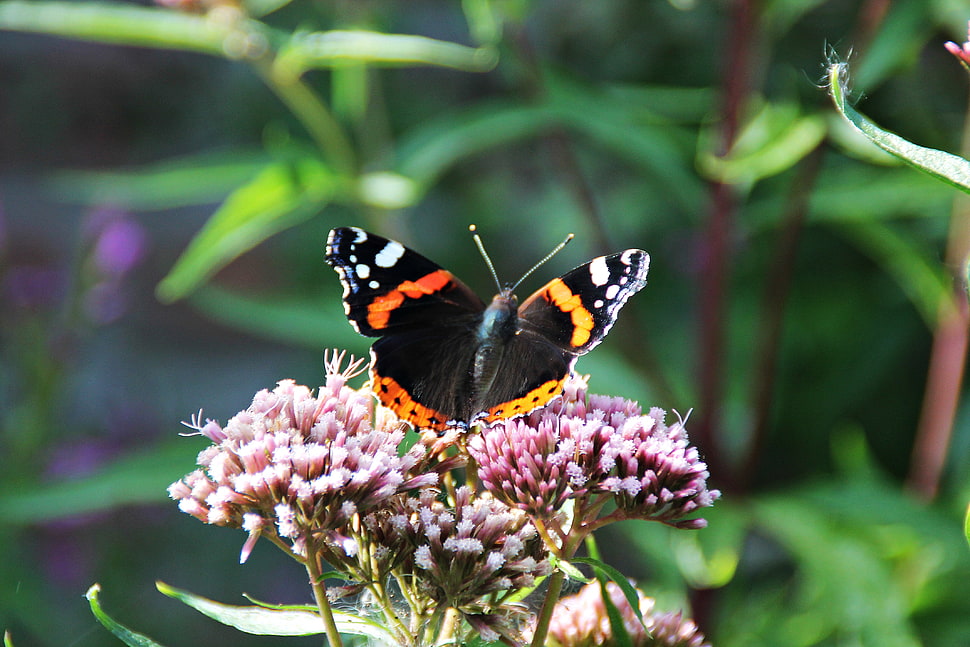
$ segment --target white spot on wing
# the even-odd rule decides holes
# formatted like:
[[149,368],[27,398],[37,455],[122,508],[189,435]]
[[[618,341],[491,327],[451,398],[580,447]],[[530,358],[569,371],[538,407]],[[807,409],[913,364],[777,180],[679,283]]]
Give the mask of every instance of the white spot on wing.
[[367,233],[363,230],[355,227],[350,229],[356,233],[356,237],[352,242],[356,244],[361,243],[367,240]]
[[398,260],[403,256],[405,249],[401,244],[395,241],[389,241],[379,253],[375,257],[375,261],[377,266],[385,268],[389,268],[395,265]]
[[355,267],[356,273],[359,278],[363,280],[369,278],[370,274],[370,267],[365,264],[360,264]]
[[608,287],[605,293],[606,300],[611,300],[615,299],[620,289],[620,285],[614,284]]
[[371,289],[377,289],[380,287],[380,283],[378,281],[374,280],[375,281],[371,281],[368,285]]
[[603,286],[609,282],[610,272],[605,257],[601,256],[592,260],[589,265],[590,276],[594,285],[599,286]]

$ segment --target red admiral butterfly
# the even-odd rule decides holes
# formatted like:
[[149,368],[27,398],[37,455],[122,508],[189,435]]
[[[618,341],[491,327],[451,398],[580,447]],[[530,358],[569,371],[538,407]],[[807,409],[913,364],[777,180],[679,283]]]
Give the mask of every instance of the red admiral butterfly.
[[559,396],[577,358],[598,345],[613,325],[623,304],[645,285],[650,255],[639,249],[598,257],[551,281],[519,305],[511,287],[502,288],[488,305],[451,273],[402,244],[349,226],[330,231],[325,258],[340,276],[346,315],[359,334],[378,338],[372,346],[370,376],[380,402],[417,427],[439,430],[482,422],[487,424],[535,411]]

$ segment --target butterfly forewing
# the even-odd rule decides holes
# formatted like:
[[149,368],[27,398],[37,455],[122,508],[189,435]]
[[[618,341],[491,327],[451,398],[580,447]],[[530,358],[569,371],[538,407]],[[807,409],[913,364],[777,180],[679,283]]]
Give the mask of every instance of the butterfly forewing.
[[343,301],[347,317],[361,335],[378,337],[417,327],[427,327],[452,317],[478,313],[486,307],[480,298],[452,274],[430,260],[399,243],[352,227],[332,229],[328,239],[326,255],[327,262],[337,271],[344,287]]

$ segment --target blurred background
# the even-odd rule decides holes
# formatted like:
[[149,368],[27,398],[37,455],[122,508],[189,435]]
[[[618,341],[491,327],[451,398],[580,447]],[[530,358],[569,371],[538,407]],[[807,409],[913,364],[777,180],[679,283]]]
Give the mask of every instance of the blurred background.
[[[315,387],[323,380],[323,349],[368,350],[344,319],[337,276],[322,259],[328,229],[351,224],[400,240],[456,273],[487,299],[495,287],[466,230],[476,223],[503,281],[513,281],[571,231],[576,240],[526,282],[519,296],[598,254],[639,246],[652,254],[648,286],[629,303],[606,342],[578,363],[594,392],[621,395],[683,414],[722,494],[704,531],[674,532],[642,522],[619,524],[600,537],[603,555],[667,609],[694,616],[715,646],[857,645],[958,647],[970,645],[970,560],[961,527],[970,489],[970,408],[959,378],[966,349],[966,296],[958,282],[970,235],[967,203],[955,189],[905,166],[850,132],[825,93],[825,64],[846,60],[857,107],[876,123],[922,145],[964,155],[969,73],[942,43],[964,41],[970,10],[967,0],[488,0],[440,1],[172,0],[171,5],[3,1],[0,13],[0,623],[18,647],[111,644],[114,640],[92,617],[82,594],[99,581],[104,605],[115,618],[167,645],[266,645],[269,640],[226,629],[155,591],[156,579],[227,603],[308,601],[302,568],[265,543],[240,567],[243,533],[199,524],[167,499],[165,487],[193,469],[202,440],[178,436],[193,412],[224,421],[284,377]],[[312,637],[275,640],[293,645],[320,644]]]

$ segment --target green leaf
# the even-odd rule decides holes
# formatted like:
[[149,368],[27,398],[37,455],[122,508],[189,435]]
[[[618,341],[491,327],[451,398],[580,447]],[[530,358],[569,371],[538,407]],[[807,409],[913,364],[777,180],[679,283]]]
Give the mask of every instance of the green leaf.
[[269,14],[289,4],[293,0],[243,0],[243,5],[248,15],[255,17],[261,17]]
[[[879,525],[868,526],[864,519],[840,518],[832,509],[801,497],[788,495],[767,497],[754,503],[752,510],[759,527],[789,551],[797,565],[796,589],[785,596],[790,599],[770,621],[772,635],[778,637],[778,644],[821,644],[836,636],[845,644],[878,645],[885,647],[917,647],[921,644],[910,618],[910,580],[894,577],[894,568],[900,568],[884,552],[898,549],[907,542],[900,534],[905,526],[894,527],[895,534],[882,549],[874,542]],[[937,560],[932,551],[921,557],[919,545],[912,548],[915,559]],[[849,488],[842,482],[839,491],[844,493]]]
[[970,543],[970,504],[968,504],[967,512],[965,517],[964,526],[964,533],[969,545]]
[[97,620],[114,635],[130,647],[163,647],[161,644],[141,634],[135,632],[117,622],[105,613],[101,607],[98,597],[100,590],[100,585],[94,584],[88,590],[85,595],[89,602],[90,607]]
[[[636,590],[632,585],[624,574],[614,567],[597,559],[579,557],[581,558],[574,558],[573,561],[586,564],[592,567],[596,573],[597,579],[603,582],[609,580],[615,582],[621,589],[627,601],[634,610],[638,618],[642,621],[642,616],[639,606],[639,596]],[[604,590],[604,600],[607,598]]]
[[880,128],[856,111],[848,104],[845,96],[847,89],[847,65],[843,63],[830,64],[828,77],[830,94],[839,112],[862,134],[876,145],[920,170],[925,172],[966,192],[970,192],[970,162],[960,157],[943,151],[919,146]]
[[794,104],[779,104],[765,103],[757,115],[746,124],[729,153],[722,157],[713,152],[713,135],[707,136],[708,144],[702,146],[698,158],[698,167],[708,177],[726,183],[752,183],[763,178],[778,174],[790,168],[818,146],[825,136],[827,129],[824,118],[818,115],[800,115],[798,106]]
[[208,284],[190,296],[192,305],[212,319],[238,330],[243,330],[258,336],[313,349],[332,348],[345,348],[353,352],[362,352],[365,357],[369,343],[349,326],[335,294],[325,297],[310,297],[306,295],[247,295]]
[[[170,586],[162,582],[157,582],[156,586],[161,593],[178,600],[217,621],[249,634],[289,636],[324,634],[324,625],[318,614],[300,607],[288,606],[276,608],[268,608],[264,606],[238,606],[222,604]],[[340,633],[369,637],[379,644],[394,644],[393,636],[378,624],[348,613],[332,610]]]
[[47,183],[62,201],[86,204],[111,204],[137,210],[158,210],[220,201],[234,189],[251,179],[253,175],[266,166],[266,154],[244,151],[234,151],[230,153],[204,154],[166,161],[144,167],[118,171],[64,171],[55,173]]
[[676,564],[687,581],[696,589],[718,588],[727,585],[734,577],[740,562],[749,528],[749,516],[734,506],[722,501],[715,507],[705,511],[704,515],[709,525],[701,532],[675,532],[668,535]]
[[950,280],[931,251],[920,248],[912,238],[897,231],[887,223],[875,221],[852,223],[844,221],[839,224],[839,230],[848,237],[861,249],[868,254],[892,276],[931,329],[935,327],[940,304],[950,297]]
[[515,141],[543,136],[559,129],[589,140],[631,164],[644,169],[689,211],[699,210],[698,196],[703,194],[693,169],[689,168],[686,144],[678,140],[678,129],[665,120],[651,120],[646,112],[634,110],[625,105],[617,107],[611,95],[566,84],[554,86],[555,90],[541,105],[520,105],[501,102],[481,104],[470,110],[431,121],[412,131],[400,143],[394,168],[400,174],[413,179],[424,191],[444,172],[464,159]]
[[[873,88],[895,74],[902,74],[910,68],[920,65],[919,58],[923,49],[937,34],[938,25],[934,15],[939,3],[922,0],[896,0],[888,5],[885,15],[880,19],[879,28],[874,31],[873,37],[859,63],[857,74],[859,86],[868,90]],[[966,5],[962,9],[966,14]]]
[[[599,578],[599,583],[601,598],[606,609],[612,635],[612,639],[611,644],[615,644],[618,647],[632,647],[633,643],[630,635],[626,628],[623,617],[621,613],[609,594],[607,587],[607,580],[604,578]],[[643,623],[638,604],[633,606],[637,613],[641,623]]]
[[242,23],[247,31],[243,31],[241,26],[232,27],[227,23],[163,8],[141,7],[130,4],[89,2],[42,2],[10,0],[0,3],[0,29],[42,33],[77,39],[124,45],[186,50],[221,56],[238,49],[233,44],[257,33],[257,22],[247,21]]
[[167,497],[166,488],[181,475],[192,470],[200,445],[181,438],[181,442],[152,447],[136,454],[126,456],[88,476],[54,483],[34,484],[0,492],[0,517],[9,525],[23,525],[66,518],[77,515],[106,510],[125,505],[164,501]]
[[490,0],[462,0],[462,8],[471,34],[474,41],[481,44],[496,45],[500,42],[502,35],[502,21],[497,7],[493,6]]
[[425,65],[451,68],[471,72],[485,72],[494,68],[498,60],[497,51],[490,47],[474,48],[421,36],[401,34],[391,34],[362,30],[335,30],[325,32],[297,33],[282,48],[274,64],[278,70],[296,76],[310,69],[335,67],[358,64],[389,66],[408,66]]
[[316,158],[304,157],[291,162],[275,162],[268,165],[250,182],[230,195],[194,238],[157,289],[159,299],[168,302],[184,297],[223,266],[273,235],[308,219],[320,211],[332,198],[337,189],[338,179]]
[[551,115],[539,108],[501,103],[492,103],[463,112],[427,121],[406,135],[400,143],[396,152],[397,160],[394,167],[401,175],[412,178],[424,191],[431,186],[446,170],[463,159],[516,140],[536,136],[549,127]]
[[561,571],[571,580],[585,583],[589,583],[591,580],[584,575],[581,571],[568,561],[560,559],[553,560],[554,567]]

